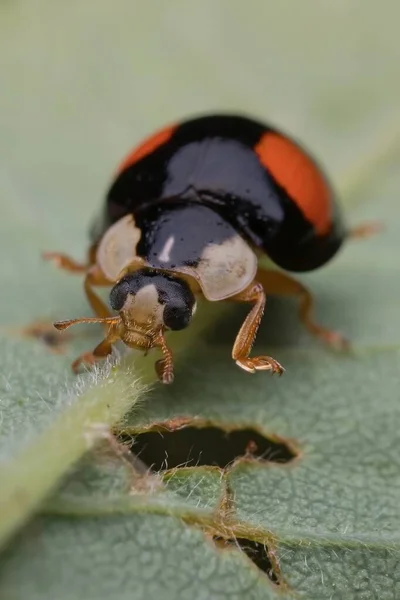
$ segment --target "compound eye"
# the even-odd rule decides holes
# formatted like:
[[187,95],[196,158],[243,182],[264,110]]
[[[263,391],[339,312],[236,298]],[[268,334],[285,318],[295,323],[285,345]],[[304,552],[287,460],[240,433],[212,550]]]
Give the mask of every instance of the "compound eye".
[[120,311],[123,307],[127,298],[127,297],[130,292],[130,285],[128,281],[122,280],[114,286],[111,291],[109,298],[111,308],[116,311]]
[[164,323],[166,327],[172,330],[181,330],[185,328],[189,325],[192,315],[192,311],[190,307],[182,303],[180,304],[167,303],[164,308],[163,319]]

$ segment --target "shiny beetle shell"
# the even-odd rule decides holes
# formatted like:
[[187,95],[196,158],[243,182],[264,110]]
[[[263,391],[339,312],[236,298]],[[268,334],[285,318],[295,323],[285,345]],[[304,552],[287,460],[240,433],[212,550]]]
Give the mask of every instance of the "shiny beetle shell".
[[263,252],[281,268],[291,271],[310,271],[324,264],[334,256],[344,240],[345,231],[331,187],[316,162],[294,141],[270,126],[245,117],[217,115],[195,119],[163,129],[148,139],[131,153],[121,166],[108,194],[105,209],[93,232],[93,242],[98,242],[109,227],[127,215],[134,215],[134,227],[141,232],[135,253],[150,265],[195,276],[207,298],[217,301],[237,293],[254,274],[256,259],[251,247]]

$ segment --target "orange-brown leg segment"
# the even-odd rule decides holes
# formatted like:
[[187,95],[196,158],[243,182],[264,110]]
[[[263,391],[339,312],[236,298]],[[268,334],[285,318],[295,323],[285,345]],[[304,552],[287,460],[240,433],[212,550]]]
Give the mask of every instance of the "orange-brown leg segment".
[[116,342],[120,337],[117,332],[117,328],[115,326],[111,326],[108,333],[107,337],[103,340],[96,346],[92,352],[86,352],[80,355],[71,365],[72,369],[75,373],[79,372],[81,365],[93,365],[97,359],[102,359],[111,354],[112,350],[112,344]]
[[244,322],[236,338],[232,352],[232,357],[238,366],[252,374],[259,370],[268,370],[274,373],[281,375],[284,369],[274,358],[266,356],[249,357],[261,320],[264,311],[266,300],[265,293],[262,285],[255,280],[252,284],[239,294],[230,299],[236,301],[253,303],[254,305]]
[[365,239],[373,236],[382,231],[383,227],[382,223],[378,222],[368,222],[366,223],[361,223],[360,225],[353,228],[349,230],[347,234],[347,238],[352,240],[355,239]]
[[111,313],[106,305],[95,293],[91,286],[108,286],[113,284],[105,278],[99,269],[93,262],[94,258],[92,247],[89,252],[89,262],[86,264],[79,263],[64,254],[51,252],[46,252],[42,255],[45,260],[51,261],[59,268],[72,273],[86,273],[84,284],[85,292],[90,305],[97,316],[104,318],[111,316]]
[[293,296],[298,298],[299,302],[299,318],[309,332],[330,346],[340,350],[345,350],[349,349],[349,343],[347,339],[339,333],[328,329],[321,326],[315,322],[313,313],[314,301],[310,292],[299,282],[282,272],[271,270],[271,271],[259,268],[257,272],[257,278],[260,282],[268,295],[287,296]]
[[88,271],[84,281],[84,287],[87,298],[93,310],[97,316],[104,318],[110,317],[111,313],[106,304],[97,295],[94,291],[92,286],[109,286],[113,283],[105,278],[97,266],[93,266]]
[[110,354],[112,350],[112,343],[105,339],[91,352],[89,351],[82,354],[76,359],[72,363],[71,367],[74,373],[79,373],[81,365],[93,366],[97,358],[103,358]]
[[88,264],[79,263],[73,259],[63,254],[54,252],[45,252],[41,255],[44,259],[52,262],[56,265],[56,267],[69,272],[74,273],[82,273],[86,272],[89,266]]
[[174,379],[173,362],[172,352],[167,345],[163,333],[161,332],[154,340],[153,345],[160,347],[163,354],[163,359],[158,360],[155,365],[156,372],[161,382],[165,384],[169,384],[173,382]]
[[54,263],[56,267],[67,271],[73,273],[83,273],[87,271],[90,266],[94,265],[96,261],[96,257],[97,245],[95,244],[89,248],[87,262],[84,264],[78,262],[66,255],[61,253],[55,252],[46,252],[42,253],[42,259],[50,261]]
[[96,265],[82,264],[77,262],[63,254],[47,252],[43,254],[43,258],[53,261],[58,268],[66,270],[72,273],[86,273],[84,284],[85,292],[90,305],[97,316],[104,318],[111,316],[111,312],[106,305],[95,293],[92,286],[107,286],[112,284],[112,282],[108,281],[102,274]]

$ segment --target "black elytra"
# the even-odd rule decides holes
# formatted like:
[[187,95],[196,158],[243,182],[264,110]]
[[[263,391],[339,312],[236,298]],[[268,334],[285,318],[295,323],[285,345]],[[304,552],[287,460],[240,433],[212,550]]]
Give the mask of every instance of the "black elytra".
[[[252,247],[260,250],[279,266],[289,271],[310,271],[324,264],[334,256],[343,243],[346,234],[339,209],[329,183],[315,160],[293,140],[275,128],[255,120],[235,115],[215,115],[197,118],[166,128],[147,140],[123,164],[108,193],[104,211],[93,232],[93,242],[97,242],[109,226],[127,214],[133,214],[137,225],[143,233],[136,252],[155,266],[173,269],[175,263],[185,259],[188,264],[195,264],[203,248],[211,243],[219,245],[234,235],[240,236]],[[172,237],[174,242],[162,265],[157,264],[157,258]]]

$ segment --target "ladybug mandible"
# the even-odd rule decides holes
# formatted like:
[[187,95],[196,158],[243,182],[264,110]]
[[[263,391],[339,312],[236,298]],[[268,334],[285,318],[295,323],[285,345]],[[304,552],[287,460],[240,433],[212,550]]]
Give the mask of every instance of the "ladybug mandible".
[[[85,273],[84,287],[89,302],[98,317],[55,322],[56,329],[63,330],[75,323],[100,322],[106,326],[107,336],[93,351],[82,355],[71,365],[76,372],[82,363],[91,363],[110,354],[114,342],[121,339],[128,347],[144,349],[159,348],[164,357],[155,364],[161,382],[170,383],[173,379],[173,358],[165,339],[165,331],[182,329],[190,325],[196,309],[196,296],[202,295],[211,302],[227,300],[249,303],[252,307],[237,335],[231,355],[238,366],[252,374],[261,369],[281,374],[284,368],[270,356],[249,356],[265,308],[266,294],[298,296],[300,318],[309,331],[331,345],[344,347],[348,344],[343,337],[316,324],[312,316],[313,300],[308,290],[283,271],[307,272],[320,267],[333,257],[351,233],[345,227],[330,184],[313,158],[292,139],[275,128],[250,118],[233,115],[213,115],[193,119],[164,128],[136,148],[123,162],[108,193],[104,210],[92,230],[87,264],[82,265],[59,253],[46,253],[45,257],[68,271]],[[119,314],[114,315],[93,290],[93,286],[111,286],[110,307]],[[259,268],[257,256],[264,253],[284,271]],[[353,232],[362,236],[368,229],[361,227]]]

